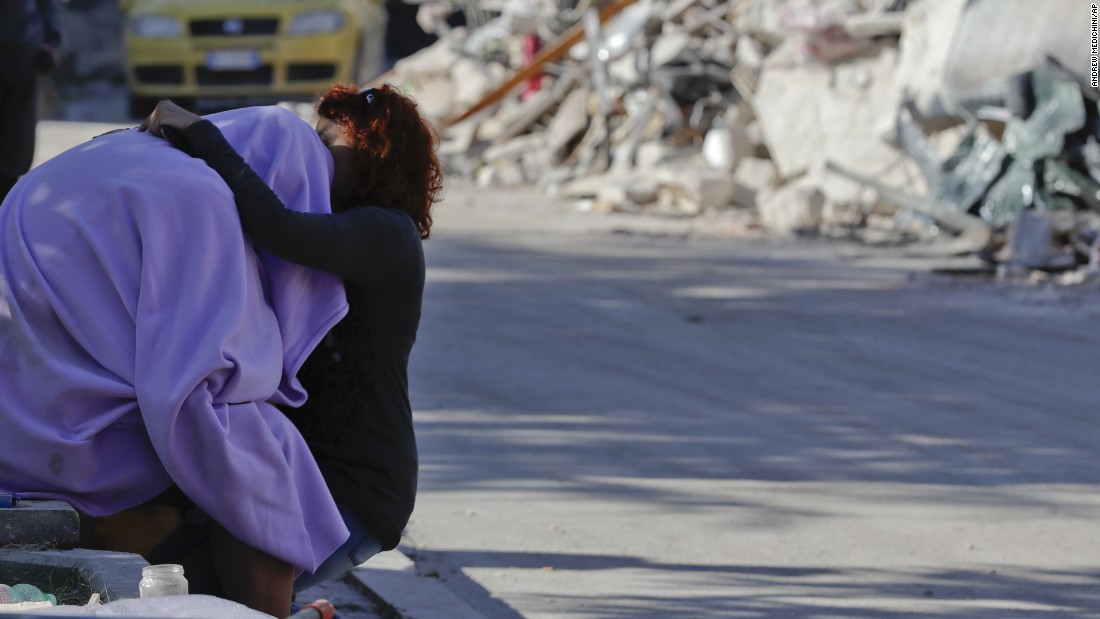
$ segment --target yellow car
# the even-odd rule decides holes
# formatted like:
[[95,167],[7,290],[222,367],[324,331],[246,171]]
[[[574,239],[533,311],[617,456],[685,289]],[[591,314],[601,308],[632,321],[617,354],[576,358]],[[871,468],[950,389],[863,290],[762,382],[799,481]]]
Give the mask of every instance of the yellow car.
[[371,0],[244,0],[231,2],[215,0],[121,0],[127,17],[124,32],[127,79],[130,91],[130,114],[137,119],[146,115],[160,98],[223,107],[291,100],[306,100],[335,81],[354,81],[361,48],[365,5]]

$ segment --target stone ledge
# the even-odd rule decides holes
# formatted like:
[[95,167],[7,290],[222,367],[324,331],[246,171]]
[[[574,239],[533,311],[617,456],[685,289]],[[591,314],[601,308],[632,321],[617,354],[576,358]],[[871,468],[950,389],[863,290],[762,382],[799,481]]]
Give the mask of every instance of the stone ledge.
[[0,549],[0,582],[26,582],[41,587],[48,587],[50,583],[65,579],[76,580],[87,585],[89,592],[98,592],[104,602],[139,597],[139,585],[142,569],[149,564],[140,556],[130,553],[84,549],[62,550],[32,550]]
[[10,508],[0,508],[0,548],[12,546],[58,548],[72,548],[79,541],[80,523],[78,512],[66,502],[57,500],[25,500]]

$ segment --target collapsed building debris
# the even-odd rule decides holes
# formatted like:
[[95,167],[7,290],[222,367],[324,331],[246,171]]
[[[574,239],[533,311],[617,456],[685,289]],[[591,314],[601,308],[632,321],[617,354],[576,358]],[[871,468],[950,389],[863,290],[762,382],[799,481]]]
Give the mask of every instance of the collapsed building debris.
[[[557,195],[605,211],[647,211],[684,216],[734,209],[752,212],[760,226],[772,232],[832,234],[888,240],[939,253],[975,253],[995,262],[1051,270],[1100,263],[1100,145],[1096,89],[1083,84],[1087,19],[1072,0],[1050,0],[1039,23],[1029,0],[502,0],[476,3],[435,0],[421,5],[422,23],[444,24],[438,16],[464,10],[467,27],[439,27],[437,44],[399,63],[383,78],[409,89],[443,130],[443,155],[451,171],[485,185],[536,184]],[[1039,251],[1036,239],[1049,237],[1048,251]]]

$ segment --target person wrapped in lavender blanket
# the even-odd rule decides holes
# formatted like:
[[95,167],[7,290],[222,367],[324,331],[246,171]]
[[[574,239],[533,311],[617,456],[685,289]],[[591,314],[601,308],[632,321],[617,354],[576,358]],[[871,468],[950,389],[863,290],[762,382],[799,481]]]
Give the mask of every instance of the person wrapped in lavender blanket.
[[[210,573],[193,581],[192,591],[221,595],[279,617],[288,613],[291,592],[350,567],[375,552],[395,546],[413,507],[417,465],[405,369],[419,322],[425,268],[420,243],[431,227],[430,209],[441,187],[435,136],[408,99],[393,90],[375,90],[368,96],[341,85],[321,99],[318,130],[278,107],[248,108],[200,118],[164,102],[138,130],[103,136],[62,154],[23,177],[0,209],[0,419],[0,490],[69,501],[87,516],[102,516],[144,504],[171,489],[180,493],[204,515],[207,540],[181,556],[178,545],[166,544],[149,559],[184,563],[190,574]],[[378,123],[383,106],[366,109],[380,92],[391,96],[392,107],[413,113],[423,131],[412,138],[391,111]],[[160,139],[166,126],[178,129],[177,149]],[[405,143],[418,142],[416,157],[410,158]]]

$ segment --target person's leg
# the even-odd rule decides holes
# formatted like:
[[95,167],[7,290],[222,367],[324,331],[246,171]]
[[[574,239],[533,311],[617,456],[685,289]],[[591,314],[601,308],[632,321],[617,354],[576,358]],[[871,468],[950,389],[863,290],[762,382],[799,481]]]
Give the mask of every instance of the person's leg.
[[215,571],[226,598],[243,604],[253,609],[277,617],[287,617],[290,613],[295,567],[239,540],[212,520],[210,546]]
[[211,531],[209,518],[196,507],[186,511],[179,525],[159,542],[154,548],[142,555],[151,565],[162,564],[180,564],[184,569],[184,575],[188,582],[189,593],[225,597],[215,569],[210,542]]
[[[225,552],[233,552],[225,543],[224,538],[233,539],[230,546],[234,543],[245,548],[244,561],[253,553],[272,559],[234,539],[228,532],[214,524],[207,515],[186,501],[180,502],[176,496],[177,505],[183,513],[181,524],[144,557],[150,564],[169,563],[183,565],[190,593],[216,596],[240,602],[255,608],[250,602],[234,596],[234,591],[239,591],[241,586],[232,579],[226,580],[222,573],[227,569],[249,573],[260,580],[260,590],[264,589],[262,580],[264,567],[260,565],[240,566],[241,556],[227,563],[221,553],[215,551],[216,547]],[[323,582],[339,578],[382,550],[382,540],[360,522],[348,509],[337,506],[350,534],[348,540],[328,557],[313,574],[304,573],[292,582],[291,596]],[[215,537],[214,530],[220,530],[220,538]],[[227,564],[239,567],[226,568]],[[284,616],[289,613],[282,613],[275,616]],[[170,499],[159,499],[163,503]]]
[[32,165],[35,146],[37,111],[37,91],[38,77],[32,54],[22,47],[0,48],[0,147],[0,203],[21,175],[27,172]]
[[182,564],[190,593],[215,596],[241,603],[253,609],[279,617],[287,617],[290,613],[294,572],[293,566],[244,543],[197,509],[192,509],[179,526],[151,551],[144,556],[150,564]]

